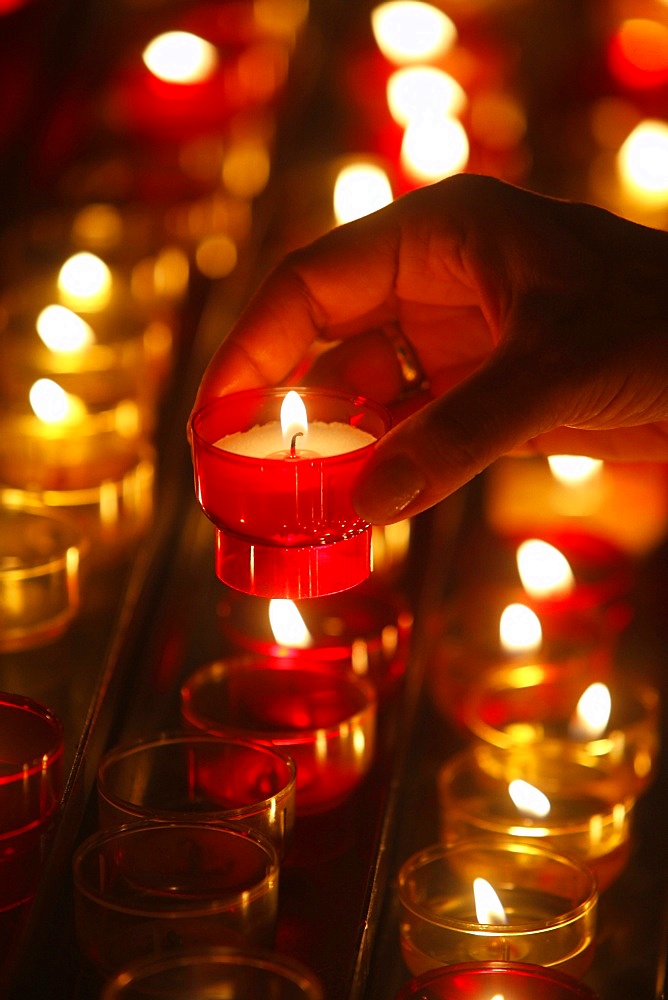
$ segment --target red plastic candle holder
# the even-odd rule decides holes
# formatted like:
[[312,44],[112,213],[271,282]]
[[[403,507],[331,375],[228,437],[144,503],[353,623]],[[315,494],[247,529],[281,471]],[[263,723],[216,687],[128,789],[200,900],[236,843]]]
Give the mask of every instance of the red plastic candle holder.
[[464,963],[430,971],[409,981],[397,994],[395,1000],[488,1000],[495,996],[511,997],[515,1000],[596,1000],[598,996],[589,987],[567,975],[555,970],[524,963],[489,962],[485,963]]
[[[292,598],[316,597],[346,590],[362,582],[371,572],[371,526],[356,513],[351,500],[353,486],[374,445],[373,441],[353,450],[324,457],[298,453],[280,449],[260,458],[228,451],[216,444],[224,437],[280,420],[280,411],[287,389],[248,390],[215,399],[196,412],[192,422],[192,448],[196,494],[203,510],[216,527],[216,571],[221,580],[234,589],[258,596]],[[363,431],[376,440],[390,428],[390,417],[382,407],[365,399],[344,396],[327,390],[297,389],[306,407],[309,423],[340,424]]]

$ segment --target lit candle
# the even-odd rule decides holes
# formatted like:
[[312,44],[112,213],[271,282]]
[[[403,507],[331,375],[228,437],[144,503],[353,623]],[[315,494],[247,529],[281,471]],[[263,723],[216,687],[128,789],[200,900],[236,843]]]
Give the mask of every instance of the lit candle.
[[192,421],[192,445],[196,492],[203,510],[216,526],[216,569],[219,577],[232,588],[265,597],[314,597],[347,589],[365,580],[371,572],[371,528],[354,510],[351,498],[353,486],[376,441],[389,428],[389,416],[374,403],[321,390],[305,390],[295,393],[308,408],[308,419],[288,415],[282,428],[280,418],[286,390],[252,390],[218,398],[201,408]]
[[414,978],[398,991],[395,1000],[424,1000],[427,996],[440,1000],[462,1000],[463,996],[471,1000],[564,1000],[597,1000],[596,994],[586,985],[556,969],[550,969],[524,963],[487,962],[483,963],[461,963],[433,970]]
[[542,846],[500,840],[495,843],[461,842],[450,846],[435,844],[414,854],[402,865],[398,878],[401,948],[405,963],[415,976],[432,969],[462,962],[511,961],[558,968],[562,972],[578,978],[586,972],[593,956],[598,894],[594,876],[585,865]]
[[600,889],[607,888],[623,871],[630,853],[635,794],[593,758],[585,761],[566,756],[541,755],[534,746],[501,751],[491,746],[473,745],[455,754],[441,769],[438,782],[441,808],[441,840],[447,844],[465,843],[473,839],[492,843],[508,837],[522,843],[543,844],[554,850],[578,858],[594,872]]

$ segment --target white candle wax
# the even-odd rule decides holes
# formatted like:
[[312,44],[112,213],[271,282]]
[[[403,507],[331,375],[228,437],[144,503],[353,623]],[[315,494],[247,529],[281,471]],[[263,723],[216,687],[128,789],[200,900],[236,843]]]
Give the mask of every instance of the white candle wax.
[[[314,421],[309,423],[307,433],[298,437],[295,442],[295,457],[299,458],[300,452],[308,452],[308,457],[330,457],[357,450],[374,442],[376,438],[367,432],[342,422],[332,422]],[[289,449],[285,445],[280,421],[274,421],[261,425],[257,425],[247,431],[233,433],[218,440],[216,446],[226,451],[254,458],[278,457],[289,454]]]

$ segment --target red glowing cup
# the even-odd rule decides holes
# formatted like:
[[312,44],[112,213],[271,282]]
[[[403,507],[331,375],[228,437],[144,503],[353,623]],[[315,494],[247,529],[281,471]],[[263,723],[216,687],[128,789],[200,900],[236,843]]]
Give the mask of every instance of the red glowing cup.
[[483,963],[464,963],[433,970],[411,980],[397,994],[394,1000],[487,1000],[496,995],[511,997],[515,1000],[575,1000],[597,1000],[597,996],[590,988],[567,975],[555,970],[523,963],[487,962]]
[[[280,451],[259,458],[222,449],[216,442],[229,435],[280,421],[280,411],[287,389],[248,390],[215,399],[197,412],[192,421],[192,449],[196,492],[203,510],[216,527],[216,570],[220,579],[234,589],[258,596],[293,598],[316,597],[349,589],[367,578],[371,571],[371,526],[357,514],[351,500],[353,486],[374,445],[374,440],[350,451],[325,457]],[[311,426],[316,422],[345,426],[378,439],[390,428],[390,416],[376,403],[323,390],[299,389]]]
[[26,697],[2,693],[0,697],[0,913],[25,904],[34,896],[38,883],[43,859],[61,798],[63,783],[63,731],[61,722],[49,708]]
[[275,746],[292,757],[296,764],[296,816],[322,812],[337,806],[349,796],[367,774],[374,756],[377,712],[376,696],[372,685],[338,663],[303,662],[288,658],[263,658],[241,656],[204,665],[186,680],[181,692],[181,711],[188,724],[217,735],[237,737]]

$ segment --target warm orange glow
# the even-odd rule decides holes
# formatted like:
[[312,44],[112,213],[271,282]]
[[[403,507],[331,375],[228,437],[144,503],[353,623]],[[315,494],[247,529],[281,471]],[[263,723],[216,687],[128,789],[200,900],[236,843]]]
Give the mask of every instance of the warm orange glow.
[[385,171],[377,164],[360,162],[343,167],[335,181],[333,199],[335,217],[338,224],[349,222],[369,214],[391,203],[393,199],[391,184]]
[[422,118],[410,121],[404,133],[401,149],[401,162],[407,174],[417,181],[427,183],[458,173],[467,165],[469,154],[469,143],[465,129],[457,119],[444,116],[442,119]]
[[523,815],[535,818],[544,818],[549,814],[551,807],[550,799],[542,791],[525,780],[515,779],[509,783],[508,792],[514,804]]
[[36,319],[36,328],[41,340],[49,350],[65,353],[79,351],[91,345],[94,341],[94,332],[88,323],[81,317],[67,308],[59,305],[49,305],[42,310]]
[[276,642],[280,645],[292,648],[305,648],[312,644],[312,638],[296,605],[290,599],[271,599],[268,610],[270,625]]
[[602,473],[603,465],[602,460],[590,458],[586,456],[566,455],[551,455],[547,460],[551,471],[555,479],[565,485],[576,486],[590,482]]
[[608,52],[609,65],[612,73],[619,81],[632,88],[647,88],[663,85],[668,79],[668,26],[650,19],[635,18],[626,20],[621,24],[611,40]]
[[569,727],[569,734],[572,738],[582,740],[592,740],[600,738],[606,730],[610,717],[612,705],[610,692],[607,686],[600,682],[594,682],[583,693],[578,702],[574,716]]
[[467,97],[462,87],[453,77],[438,68],[429,66],[411,66],[397,70],[390,76],[387,86],[387,99],[390,112],[394,120],[404,128],[412,120],[430,115],[434,118],[440,116],[459,116],[466,107]]
[[60,295],[71,308],[95,311],[103,309],[109,303],[112,287],[112,276],[109,268],[100,258],[90,252],[80,252],[69,258],[60,269],[57,282]]
[[378,47],[386,58],[396,65],[404,65],[417,62],[428,62],[446,54],[456,42],[457,32],[454,24],[444,12],[428,3],[415,0],[391,0],[378,6],[371,13],[372,30]]
[[68,393],[56,382],[50,379],[43,378],[36,381],[32,386],[29,392],[29,401],[34,413],[42,423],[51,425],[60,424],[72,424],[80,422],[86,416],[86,408],[81,399]]
[[630,194],[649,203],[668,203],[668,122],[648,119],[642,122],[631,132],[619,150],[617,164],[621,181]]
[[524,605],[515,603],[506,607],[501,615],[499,625],[499,635],[502,648],[507,652],[527,652],[539,650],[542,642],[542,628],[539,618],[531,609]]
[[531,539],[521,543],[517,551],[517,565],[522,585],[529,595],[535,598],[553,598],[562,597],[572,592],[575,583],[572,571],[567,559],[558,549],[548,543],[538,539]]
[[182,31],[171,31],[158,36],[151,41],[144,50],[142,57],[145,64],[152,74],[163,81],[182,84],[192,84],[201,82],[209,78],[214,73],[218,63],[218,53],[213,45],[200,37],[191,33]]
[[305,440],[308,433],[308,422],[305,404],[299,394],[291,389],[284,398],[281,406],[280,419],[284,446],[289,449],[295,435],[300,434],[300,445],[305,444]]
[[503,906],[494,888],[485,878],[474,878],[473,889],[477,922],[484,925],[507,925],[507,917]]

